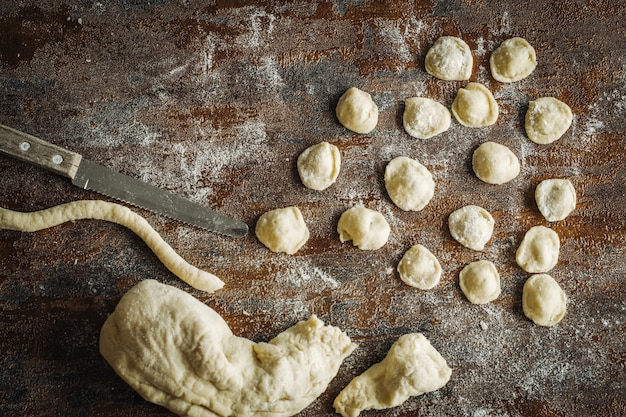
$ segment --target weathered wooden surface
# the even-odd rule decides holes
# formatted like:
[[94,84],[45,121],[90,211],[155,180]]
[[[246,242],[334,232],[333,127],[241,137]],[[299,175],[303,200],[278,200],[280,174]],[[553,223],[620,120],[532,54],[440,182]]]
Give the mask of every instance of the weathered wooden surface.
[[[625,275],[626,139],[626,4],[622,1],[585,2],[445,1],[392,2],[342,1],[337,3],[300,1],[262,5],[252,2],[124,1],[6,2],[0,3],[0,122],[83,154],[87,158],[181,194],[254,225],[262,212],[294,204],[301,208],[312,235],[305,247],[293,256],[271,253],[251,235],[236,241],[141,212],[187,261],[220,275],[227,286],[211,296],[193,290],[167,272],[139,239],[118,225],[86,220],[31,234],[0,230],[0,416],[167,416],[169,411],[144,401],[121,380],[97,353],[99,328],[124,292],[142,279],[154,278],[190,291],[221,313],[236,333],[261,342],[312,314],[345,330],[359,344],[323,396],[300,414],[304,416],[333,416],[332,400],[350,379],[383,358],[392,342],[407,332],[423,332],[454,368],[451,380],[441,391],[411,399],[396,409],[363,413],[369,416],[461,415],[496,416],[626,415],[626,298]],[[420,94],[450,105],[461,83],[436,80],[424,71],[423,59],[429,46],[441,35],[461,36],[471,47],[475,59],[472,79],[490,87],[502,110],[497,125],[481,129],[466,128],[454,121],[449,131],[431,140],[414,140],[402,130],[403,99]],[[532,199],[536,183],[550,177],[570,177],[579,195],[578,209],[568,218],[551,226],[562,239],[560,262],[551,273],[569,296],[566,319],[553,328],[536,327],[521,313],[521,288],[528,275],[515,265],[514,252],[527,228],[545,222]],[[79,199],[103,197],[74,188],[64,178],[1,156],[0,205],[25,212]],[[425,163],[436,179],[435,197],[422,212],[403,213],[388,199],[382,178],[385,163],[402,154]],[[339,242],[335,228],[340,212],[358,203],[383,212],[393,228],[390,240],[382,250],[367,252]],[[551,145],[537,146],[525,137],[522,120],[528,101],[549,94],[569,103],[576,117],[565,137]],[[322,193],[306,189],[298,179],[294,161],[303,149],[324,139],[340,147],[343,161],[339,182]],[[488,56],[499,43],[512,36],[523,36],[537,49],[539,67],[527,80],[505,85],[490,78]],[[448,213],[470,202],[492,211],[497,223],[493,239],[482,254],[454,243],[446,227]],[[488,139],[508,145],[522,160],[522,174],[510,183],[497,187],[482,183],[471,173],[471,151]],[[371,92],[382,113],[376,130],[368,135],[351,134],[334,117],[335,100],[351,85]],[[440,285],[425,292],[403,285],[394,268],[405,250],[418,242],[432,249],[445,269]],[[458,271],[475,259],[493,260],[502,275],[502,295],[489,305],[477,306],[468,303],[458,287]]]

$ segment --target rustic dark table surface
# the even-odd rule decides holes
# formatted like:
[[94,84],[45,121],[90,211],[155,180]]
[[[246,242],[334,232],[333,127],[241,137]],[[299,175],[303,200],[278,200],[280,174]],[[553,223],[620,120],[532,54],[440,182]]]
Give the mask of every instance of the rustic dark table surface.
[[[190,292],[222,314],[237,335],[264,342],[312,313],[347,332],[360,347],[348,357],[325,393],[299,415],[333,416],[332,401],[349,380],[382,359],[399,335],[422,331],[454,369],[450,382],[440,391],[413,398],[395,409],[364,412],[363,416],[626,416],[626,150],[626,3],[622,1],[346,1],[332,2],[178,1],[6,1],[0,2],[0,122],[78,152],[89,159],[177,193],[245,221],[253,229],[258,216],[269,210],[294,205],[301,208],[312,237],[296,255],[273,254],[251,234],[241,239],[227,238],[138,210],[188,262],[219,275],[227,285],[214,295],[192,289],[167,271],[137,236],[119,225],[95,220],[78,221],[35,233],[0,231],[0,416],[167,416],[171,413],[142,399],[114,373],[98,352],[98,331],[122,295],[136,283],[150,277]],[[471,79],[489,87],[501,107],[497,124],[476,130],[453,121],[450,130],[428,141],[410,138],[401,127],[405,97],[428,96],[450,106],[461,83],[436,80],[423,70],[427,48],[441,35],[461,36],[472,49],[474,64]],[[562,242],[559,264],[550,272],[569,296],[565,320],[550,329],[536,326],[522,315],[521,290],[528,275],[515,264],[515,251],[526,229],[539,223],[556,229]],[[14,210],[33,211],[76,200],[106,198],[77,188],[59,176],[0,155],[0,206]],[[391,203],[383,183],[386,162],[404,154],[426,164],[437,182],[433,201],[421,212],[403,212]],[[382,212],[393,229],[388,243],[378,251],[362,251],[338,239],[336,224],[341,212],[358,203]],[[551,95],[569,104],[575,116],[569,132],[551,145],[535,145],[524,136],[523,119],[529,100]],[[337,183],[323,192],[308,190],[299,181],[295,160],[306,147],[322,141],[334,143],[342,150],[342,169]],[[497,82],[490,75],[488,61],[491,51],[507,38],[521,35],[536,48],[538,65],[530,77],[510,85]],[[477,204],[492,212],[496,221],[494,236],[482,254],[459,246],[447,232],[447,215],[464,204]],[[521,158],[521,175],[499,187],[480,182],[471,171],[471,152],[486,139],[507,145]],[[371,93],[381,112],[377,129],[365,136],[343,129],[333,113],[338,97],[352,85]],[[494,261],[502,277],[502,295],[494,302],[480,306],[469,304],[458,286],[458,273],[467,263],[479,259]],[[549,177],[569,177],[578,192],[578,207],[566,220],[549,225],[534,205],[534,186]],[[425,292],[403,284],[395,268],[405,250],[418,242],[430,248],[444,266],[441,283]]]

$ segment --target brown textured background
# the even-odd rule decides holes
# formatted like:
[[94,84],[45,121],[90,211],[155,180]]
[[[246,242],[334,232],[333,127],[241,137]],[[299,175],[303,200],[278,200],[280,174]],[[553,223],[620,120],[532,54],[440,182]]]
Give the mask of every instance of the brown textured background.
[[[300,416],[333,416],[332,401],[349,380],[383,358],[391,344],[403,333],[422,331],[453,367],[452,380],[440,391],[411,399],[394,410],[364,412],[363,416],[507,416],[626,415],[626,365],[626,261],[626,153],[626,4],[622,1],[460,1],[377,2],[362,0],[331,2],[177,1],[65,1],[5,1],[0,4],[0,122],[79,152],[87,158],[178,193],[254,225],[262,212],[294,204],[302,210],[312,235],[306,246],[293,256],[271,253],[251,234],[242,239],[226,238],[140,211],[186,260],[223,278],[226,288],[211,296],[195,291],[170,274],[136,236],[118,225],[95,221],[82,221],[31,234],[0,230],[0,416],[167,416],[169,411],[140,399],[111,369],[97,351],[99,329],[125,291],[142,279],[153,278],[189,291],[220,312],[236,334],[263,342],[311,314],[343,329],[359,344],[325,393]],[[563,240],[559,264],[551,273],[570,297],[566,318],[553,328],[538,328],[524,317],[520,304],[522,286],[528,275],[515,265],[514,252],[528,227],[544,223],[532,197],[537,182],[550,177],[569,177],[578,191],[578,208],[567,220],[550,225]],[[403,99],[424,94],[449,106],[462,82],[442,82],[425,73],[423,60],[428,47],[441,35],[462,36],[474,53],[473,81],[484,83],[494,94],[502,110],[496,126],[470,130],[454,121],[449,131],[430,140],[414,140],[402,130]],[[0,205],[29,212],[74,200],[103,197],[75,188],[61,177],[1,156]],[[385,163],[402,154],[424,163],[436,178],[436,196],[422,212],[401,212],[387,197],[382,179]],[[390,240],[383,249],[369,253],[339,242],[335,228],[340,212],[358,203],[383,212],[393,228]],[[563,139],[544,147],[526,139],[522,122],[528,101],[549,94],[569,103],[576,117]],[[294,161],[302,150],[325,139],[341,148],[343,163],[338,182],[324,192],[309,191],[299,181]],[[506,86],[490,78],[488,56],[499,43],[512,36],[525,37],[537,50],[538,67],[528,79]],[[482,254],[455,244],[446,228],[447,214],[465,204],[478,204],[492,212],[497,222],[493,239]],[[506,185],[493,186],[477,181],[471,170],[471,151],[487,139],[508,145],[522,160],[522,175]],[[380,122],[373,133],[359,136],[344,129],[333,116],[336,99],[351,85],[370,92],[380,108]],[[430,292],[404,286],[394,268],[405,250],[419,242],[430,248],[443,264],[442,282]],[[502,295],[489,305],[474,306],[465,299],[458,286],[458,271],[475,259],[493,260],[502,275]]]

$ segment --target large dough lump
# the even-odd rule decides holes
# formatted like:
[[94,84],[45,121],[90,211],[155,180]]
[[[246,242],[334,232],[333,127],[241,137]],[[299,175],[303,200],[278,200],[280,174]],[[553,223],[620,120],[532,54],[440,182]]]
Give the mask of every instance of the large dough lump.
[[344,417],[357,417],[362,410],[377,409],[384,409],[398,406],[412,396],[417,396],[440,389],[449,381],[452,372],[445,360],[441,355],[431,344],[425,336],[419,333],[402,335],[392,346],[384,359],[353,379],[340,393],[334,402],[334,409]]
[[312,402],[324,391],[337,372],[343,360],[354,350],[355,346],[345,334],[336,327],[326,326],[314,316],[291,327],[267,343],[257,343],[234,335],[220,315],[188,293],[152,280],[145,280],[138,284],[122,297],[115,310],[103,325],[100,337],[100,352],[117,373],[134,389],[147,400],[166,407],[178,415],[195,417],[252,416],[278,417],[295,415]]

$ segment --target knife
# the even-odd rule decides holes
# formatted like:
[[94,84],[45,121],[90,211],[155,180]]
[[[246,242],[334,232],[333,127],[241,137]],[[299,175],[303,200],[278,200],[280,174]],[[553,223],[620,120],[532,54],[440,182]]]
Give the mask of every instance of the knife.
[[244,237],[248,231],[248,224],[207,208],[177,195],[85,159],[81,155],[50,143],[36,137],[0,124],[0,151],[15,158],[49,170],[72,180],[73,184],[84,189],[91,190],[156,213],[196,226],[233,237]]

